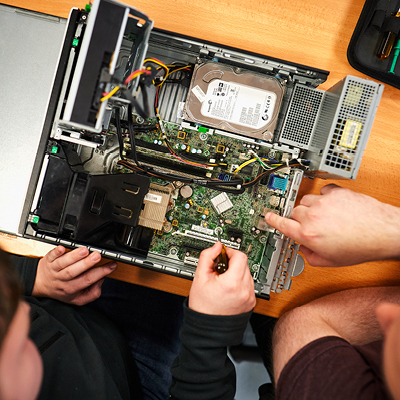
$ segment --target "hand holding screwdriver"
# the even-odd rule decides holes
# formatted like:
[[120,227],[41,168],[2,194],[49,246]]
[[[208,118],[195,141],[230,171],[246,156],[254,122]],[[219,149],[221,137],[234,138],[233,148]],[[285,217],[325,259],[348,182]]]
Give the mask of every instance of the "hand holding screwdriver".
[[243,252],[227,247],[226,253],[229,264],[229,268],[225,273],[221,274],[216,273],[215,267],[216,261],[222,249],[222,243],[216,242],[213,246],[203,251],[200,255],[195,275],[189,296],[189,307],[195,311],[211,315],[236,315],[250,311],[255,305],[254,282],[247,263],[247,257]]

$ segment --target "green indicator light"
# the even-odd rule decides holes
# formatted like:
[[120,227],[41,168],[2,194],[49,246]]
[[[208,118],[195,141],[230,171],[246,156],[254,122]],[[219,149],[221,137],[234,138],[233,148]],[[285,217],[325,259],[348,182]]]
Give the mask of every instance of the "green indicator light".
[[86,4],[85,6],[85,10],[86,12],[90,12],[91,10],[91,5],[90,4]]
[[198,129],[199,132],[202,133],[206,133],[208,132],[208,128],[202,127],[200,126]]
[[57,146],[53,146],[51,152],[51,153],[56,154],[58,151],[58,147]]
[[78,46],[79,42],[79,39],[75,39],[77,38],[73,39],[72,45],[75,47]]
[[36,224],[39,222],[39,216],[34,216],[32,222]]

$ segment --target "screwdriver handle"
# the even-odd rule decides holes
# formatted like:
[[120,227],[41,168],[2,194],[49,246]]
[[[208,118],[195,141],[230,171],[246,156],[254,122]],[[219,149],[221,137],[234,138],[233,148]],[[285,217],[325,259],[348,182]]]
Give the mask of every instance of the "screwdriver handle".
[[394,47],[394,52],[393,59],[392,61],[390,70],[387,72],[394,74],[395,74],[395,69],[400,52],[400,39],[398,39]]
[[396,38],[396,34],[393,32],[386,32],[383,38],[376,54],[379,59],[384,59],[388,58],[395,42]]
[[219,274],[221,274],[227,271],[228,269],[228,261],[226,253],[226,249],[225,245],[222,245],[222,249],[220,254],[219,254],[215,268],[216,272]]

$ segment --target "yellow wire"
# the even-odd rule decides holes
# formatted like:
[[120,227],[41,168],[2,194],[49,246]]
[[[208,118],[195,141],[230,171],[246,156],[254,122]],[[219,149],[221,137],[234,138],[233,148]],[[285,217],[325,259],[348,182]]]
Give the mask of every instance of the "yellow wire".
[[[184,66],[174,70],[174,71],[169,72],[168,70],[168,72],[165,76],[163,80],[159,85],[156,86],[161,87],[169,75],[170,75],[180,70],[182,70],[186,68],[190,67],[190,65],[185,65],[187,66]],[[175,65],[171,65],[172,68]]]
[[258,160],[256,158],[252,158],[254,159],[251,159],[245,162],[238,167],[234,172],[235,173],[239,171],[243,168],[251,163],[255,162],[256,161]]
[[[163,81],[157,86],[161,87],[167,77],[171,74],[178,71],[186,68],[190,66],[184,66],[177,69],[171,72],[170,71],[168,67],[168,66],[157,60],[153,59],[147,59],[142,63],[144,64],[147,62],[151,62],[156,64],[163,68],[165,68],[166,72]],[[115,88],[106,95],[99,100],[103,102],[107,100],[113,96],[120,88],[120,86],[116,86]],[[138,76],[144,73],[143,71],[139,71],[136,73],[131,77],[130,76],[130,81],[134,79]]]
[[165,73],[167,74],[169,73],[169,69],[166,65],[159,61],[154,59],[146,59],[145,61],[144,59],[143,65],[147,62],[151,62],[156,64],[166,69],[167,72]]
[[120,86],[116,86],[115,88],[106,95],[103,97],[102,97],[100,101],[103,102],[106,100],[107,100],[113,96],[120,88]]
[[[136,72],[133,76],[132,74],[132,77],[130,77],[129,82],[133,80],[134,79],[138,76],[144,73],[146,71],[140,71]],[[126,83],[127,85],[128,83],[128,82]]]
[[[256,161],[258,161],[256,157],[245,162],[238,167],[234,172],[235,173],[236,173],[246,166]],[[276,164],[268,165],[267,171],[268,169],[272,169],[277,166],[281,164],[279,163]],[[268,161],[268,159],[264,159],[266,158],[262,159]],[[269,168],[270,167],[272,168]]]
[[[120,86],[116,86],[115,88],[106,95],[103,97],[102,97],[100,101],[103,102],[106,100],[107,100],[113,96],[120,88]],[[131,76],[129,81],[131,81],[134,79],[138,76],[144,73],[145,72],[141,70],[135,73],[135,74]]]

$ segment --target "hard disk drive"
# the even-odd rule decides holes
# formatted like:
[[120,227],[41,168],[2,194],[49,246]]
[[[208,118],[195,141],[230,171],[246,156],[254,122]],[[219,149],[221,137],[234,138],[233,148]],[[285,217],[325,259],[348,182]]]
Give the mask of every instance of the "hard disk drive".
[[253,138],[267,141],[272,139],[284,93],[284,87],[279,79],[272,76],[263,75],[256,72],[234,67],[226,64],[211,61],[196,65],[194,70],[185,108],[185,120],[200,124],[204,124],[219,129]]

